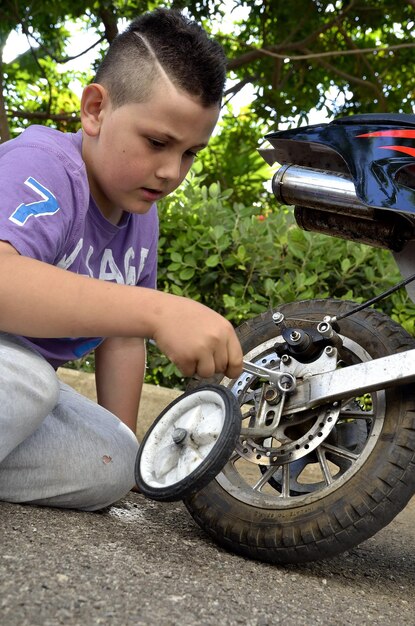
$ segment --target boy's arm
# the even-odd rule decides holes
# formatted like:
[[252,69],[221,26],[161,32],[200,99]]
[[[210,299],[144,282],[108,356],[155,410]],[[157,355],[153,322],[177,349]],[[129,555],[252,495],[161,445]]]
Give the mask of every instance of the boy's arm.
[[22,256],[8,243],[0,240],[0,329],[5,332],[34,337],[85,337],[92,336],[115,337],[136,337],[153,338],[162,352],[187,376],[198,374],[204,379],[219,371],[231,378],[238,376],[242,370],[242,349],[231,324],[221,316],[205,306],[189,299],[146,288],[118,284],[75,274],[34,259]]
[[114,414],[136,434],[138,408],[143,384],[145,367],[145,346],[143,338],[113,337],[107,339],[95,350],[96,368],[95,373],[98,403]]

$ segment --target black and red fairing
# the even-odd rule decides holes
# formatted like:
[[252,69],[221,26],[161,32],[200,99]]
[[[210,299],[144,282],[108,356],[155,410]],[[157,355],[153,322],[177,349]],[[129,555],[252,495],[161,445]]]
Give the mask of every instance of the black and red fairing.
[[415,115],[397,114],[369,114],[341,118],[330,123],[271,133],[265,136],[274,148],[268,151],[260,150],[264,157],[269,163],[292,164],[324,170],[347,173],[352,176],[358,198],[367,206],[397,210],[401,212],[415,214]]

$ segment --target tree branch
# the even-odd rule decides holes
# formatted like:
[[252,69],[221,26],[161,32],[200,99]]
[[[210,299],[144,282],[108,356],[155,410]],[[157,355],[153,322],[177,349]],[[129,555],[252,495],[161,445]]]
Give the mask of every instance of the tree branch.
[[81,52],[75,55],[60,58],[55,56],[51,50],[47,47],[37,38],[32,34],[29,36],[38,44],[41,49],[45,51],[49,58],[55,62],[60,64],[64,64],[68,62],[78,58],[82,56],[94,48],[98,45],[105,40],[105,35],[101,36],[97,41]]
[[350,83],[358,84],[365,87],[374,90],[379,97],[379,91],[378,87],[369,81],[358,78],[343,71],[338,69],[338,68],[324,60],[317,60],[318,64],[322,66],[334,74],[336,74]]
[[109,7],[103,7],[99,2],[99,7],[97,13],[104,25],[105,34],[105,38],[110,44],[118,34],[117,17],[115,12],[110,9],[112,9],[112,5]]
[[7,118],[3,87],[4,76],[3,71],[3,50],[5,41],[0,43],[0,144],[10,139],[10,131]]
[[223,92],[225,97],[229,95],[232,97],[242,90],[245,85],[251,83],[255,80],[256,77],[245,77],[244,79],[239,82]]
[[14,117],[26,119],[31,120],[35,119],[44,120],[60,121],[75,122],[81,122],[80,117],[78,113],[53,114],[46,111],[25,111],[13,110],[7,112],[8,117],[12,118]]
[[238,92],[242,90],[244,86],[250,83],[254,83],[258,78],[258,76],[249,76],[246,77],[235,85],[224,92],[224,97],[229,96],[222,106],[225,107],[232,99]]
[[280,47],[262,48],[256,48],[247,53],[243,54],[239,57],[228,61],[228,69],[236,69],[251,62],[262,56],[267,56],[279,59],[287,59],[293,61],[299,61],[313,59],[319,59],[329,57],[333,57],[355,55],[383,52],[387,52],[402,49],[415,48],[415,43],[406,43],[387,46],[381,46],[369,48],[360,48],[344,50],[340,50],[321,52],[310,52],[306,54],[294,55],[287,53],[279,53],[272,51]]
[[[272,46],[266,46],[254,49],[242,55],[236,59],[228,60],[228,68],[232,70],[248,64],[264,55],[274,56],[280,59],[292,58],[285,52],[292,50],[305,48],[318,39],[319,36],[343,20],[346,14],[352,10],[356,0],[350,0],[346,9],[342,11],[331,20],[300,41],[290,42],[297,29],[294,29],[291,34],[281,44]],[[227,35],[226,38],[236,42],[240,45],[242,43],[237,38]],[[280,55],[277,54],[280,49],[282,51]],[[246,46],[252,48],[254,46]]]
[[[382,89],[382,84],[379,78],[376,74],[368,60],[367,56],[362,54],[361,56],[361,60],[364,65],[372,76],[373,83],[377,88],[378,97],[382,108],[386,108],[386,99]],[[344,30],[342,26],[339,29],[339,31],[343,36],[346,42],[351,48],[357,48],[357,47],[352,39],[345,30]]]
[[48,105],[48,110],[50,111],[52,103],[52,87],[50,83],[49,79],[44,70],[30,41],[30,34],[24,19],[22,19],[21,22],[22,31],[25,35],[27,39],[30,49],[31,54],[44,79],[46,80],[48,87],[49,96]]

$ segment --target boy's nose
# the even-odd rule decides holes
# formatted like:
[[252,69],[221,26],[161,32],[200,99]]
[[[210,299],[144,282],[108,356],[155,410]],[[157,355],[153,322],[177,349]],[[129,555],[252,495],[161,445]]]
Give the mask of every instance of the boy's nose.
[[161,179],[167,180],[173,182],[179,180],[181,175],[181,158],[170,158],[162,162],[158,167],[156,171],[156,176]]

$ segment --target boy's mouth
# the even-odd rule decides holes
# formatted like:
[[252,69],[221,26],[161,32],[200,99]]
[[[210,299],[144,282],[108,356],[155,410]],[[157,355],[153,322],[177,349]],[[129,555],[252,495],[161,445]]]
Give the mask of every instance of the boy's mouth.
[[159,190],[150,188],[142,187],[141,190],[142,194],[146,200],[154,202],[155,201],[159,199],[163,196],[163,192]]

